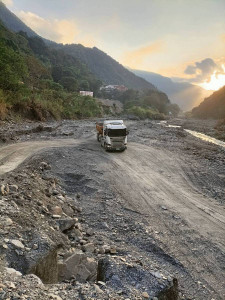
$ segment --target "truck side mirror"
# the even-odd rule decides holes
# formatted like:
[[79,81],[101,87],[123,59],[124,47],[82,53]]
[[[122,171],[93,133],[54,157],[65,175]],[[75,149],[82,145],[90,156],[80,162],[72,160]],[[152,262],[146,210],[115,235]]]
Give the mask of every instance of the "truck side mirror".
[[129,135],[129,130],[126,130],[126,135]]

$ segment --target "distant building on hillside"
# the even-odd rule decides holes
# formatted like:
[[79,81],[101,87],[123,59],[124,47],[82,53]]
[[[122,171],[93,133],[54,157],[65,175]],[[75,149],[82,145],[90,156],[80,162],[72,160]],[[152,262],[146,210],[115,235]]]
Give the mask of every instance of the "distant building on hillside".
[[93,92],[89,91],[80,91],[80,95],[84,96],[88,96],[93,97]]
[[122,92],[124,92],[128,90],[128,88],[123,85],[106,85],[108,86],[103,86],[99,89],[101,90],[110,91],[116,90]]

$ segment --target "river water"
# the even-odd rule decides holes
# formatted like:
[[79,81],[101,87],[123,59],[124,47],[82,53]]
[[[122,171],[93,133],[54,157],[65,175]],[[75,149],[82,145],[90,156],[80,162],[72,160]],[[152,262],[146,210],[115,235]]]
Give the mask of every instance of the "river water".
[[221,146],[225,148],[225,142],[222,141],[209,136],[202,133],[201,133],[194,131],[186,129],[183,129],[187,132],[191,134],[196,137],[200,138],[201,140],[215,144],[219,146]]
[[[185,131],[194,136],[202,140],[207,142],[212,143],[225,148],[225,142],[222,141],[214,138],[212,137],[199,132],[194,131],[186,129],[184,129]],[[167,121],[161,121],[161,122],[157,124],[159,124],[166,127],[173,128],[181,128],[181,126],[177,125],[169,125],[168,126]]]

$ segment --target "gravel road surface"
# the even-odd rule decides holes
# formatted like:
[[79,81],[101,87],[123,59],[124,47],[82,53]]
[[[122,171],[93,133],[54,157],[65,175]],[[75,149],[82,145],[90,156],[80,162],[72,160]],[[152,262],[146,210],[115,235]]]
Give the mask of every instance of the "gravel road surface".
[[[95,138],[95,123],[91,121],[67,121],[58,126],[54,123],[49,125],[53,128],[52,132],[46,131],[20,134],[15,142],[4,145],[0,148],[0,175],[3,176],[24,164],[28,164],[31,157],[45,160],[52,165],[52,173],[60,179],[65,190],[71,195],[78,192],[85,196],[82,204],[84,216],[95,230],[102,230],[101,224],[98,220],[101,213],[106,214],[108,226],[113,228],[114,237],[122,241],[125,247],[148,261],[151,259],[160,267],[175,275],[178,279],[183,299],[225,299],[225,150],[221,147],[201,141],[185,132],[182,128],[166,128],[155,122],[127,121],[130,131],[128,149],[124,152],[105,152]],[[149,237],[152,243],[146,243],[146,236],[141,236],[141,232],[135,235],[128,230],[124,232],[116,218],[115,214],[131,218],[127,222],[128,228],[134,226],[133,233],[139,225]],[[13,135],[13,125],[10,133]]]

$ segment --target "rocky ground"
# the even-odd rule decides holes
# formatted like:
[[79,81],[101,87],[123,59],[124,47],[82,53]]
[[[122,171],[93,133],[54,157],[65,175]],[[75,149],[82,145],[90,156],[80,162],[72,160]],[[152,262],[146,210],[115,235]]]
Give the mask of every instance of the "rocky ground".
[[[106,153],[93,137],[95,130],[94,120],[55,122],[46,124],[32,123],[11,124],[2,122],[0,130],[1,149],[7,153],[7,144],[13,146],[12,152],[19,149],[15,147],[25,140],[30,146],[35,141],[46,141],[46,150],[42,150],[27,158],[19,167],[12,171],[1,175],[0,218],[0,253],[1,257],[0,290],[0,299],[158,299],[224,299],[225,291],[223,287],[225,252],[224,241],[220,234],[224,228],[224,214],[218,217],[218,212],[224,211],[225,189],[225,153],[224,148],[203,142],[185,132],[182,128],[168,128],[151,121],[127,121],[130,131],[130,149],[123,153]],[[178,185],[186,184],[179,190],[178,186],[171,185],[174,197],[178,202],[186,188],[190,194],[190,199],[200,199],[203,206],[193,209],[193,216],[205,212],[211,227],[204,231],[193,225],[191,219],[185,217],[187,210],[178,210],[172,205],[173,199],[168,189],[161,195],[166,185],[170,187],[170,180],[174,175],[169,168],[177,164],[182,166],[178,169],[185,178]],[[76,145],[63,147],[63,143],[71,138],[81,142]],[[146,206],[142,201],[149,193],[154,201]],[[10,162],[10,152],[1,159],[1,166]],[[57,139],[60,148],[47,147],[48,143]],[[148,179],[144,172],[151,167],[156,169]],[[157,184],[153,182],[156,176],[162,176]],[[148,166],[147,160],[156,155]],[[158,158],[160,163],[153,164]],[[199,224],[205,225],[203,219]]]

